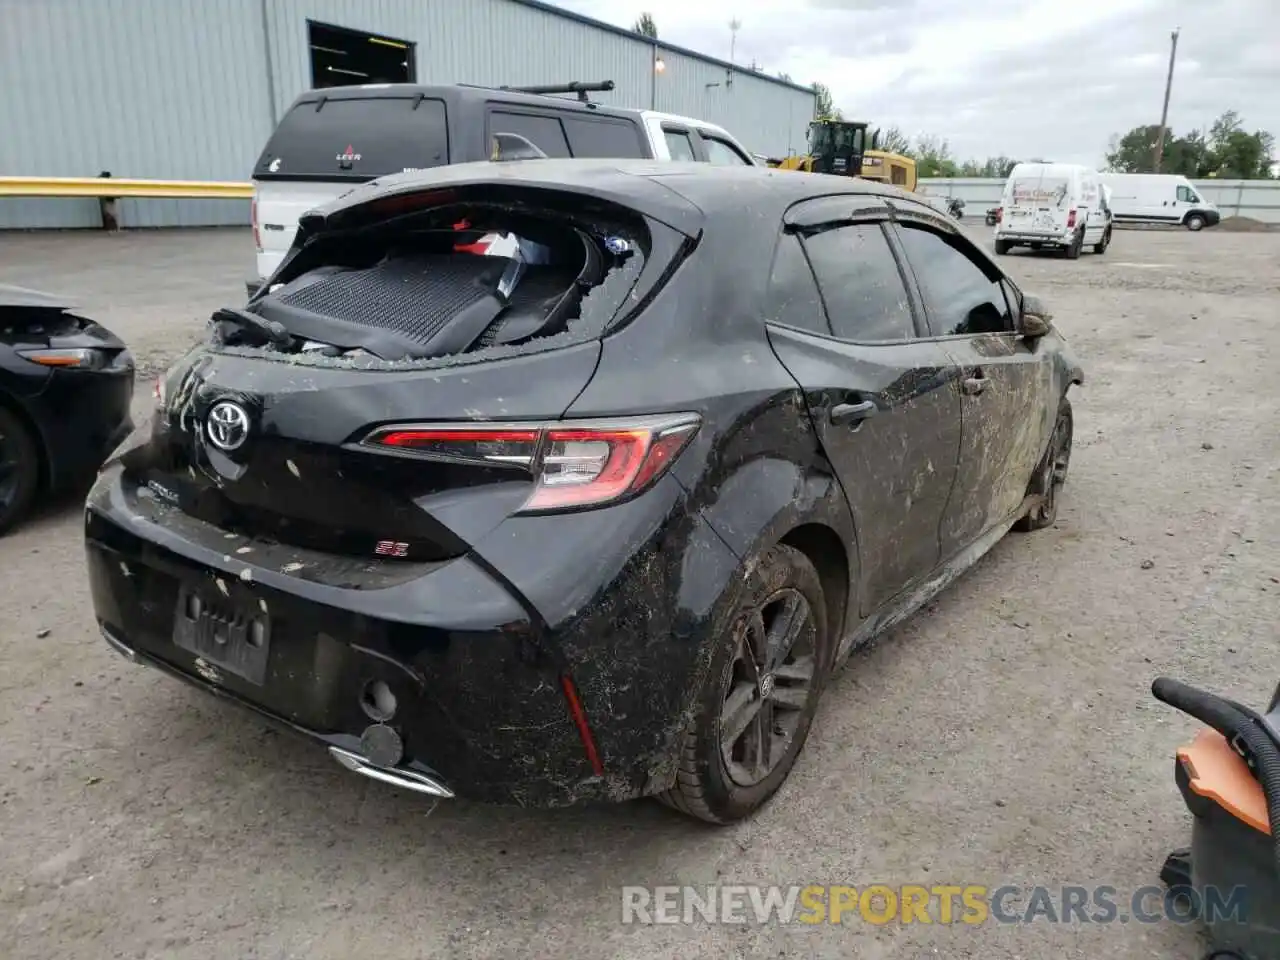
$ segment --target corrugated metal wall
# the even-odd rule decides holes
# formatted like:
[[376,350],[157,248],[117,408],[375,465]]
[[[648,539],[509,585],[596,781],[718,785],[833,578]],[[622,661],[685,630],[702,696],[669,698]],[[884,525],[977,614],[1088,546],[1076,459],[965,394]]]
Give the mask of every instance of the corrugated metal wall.
[[[94,176],[107,169],[117,176],[214,180],[245,180],[275,121],[297,94],[311,86],[307,20],[414,41],[417,79],[424,83],[528,84],[613,79],[618,88],[595,98],[610,104],[690,115],[723,125],[754,151],[771,155],[803,150],[812,108],[812,94],[675,50],[514,0],[0,0],[0,175]],[[175,226],[248,223],[247,203],[235,201],[138,200],[121,202],[122,226]],[[0,228],[98,226],[96,200],[0,199]],[[665,62],[661,74],[652,70],[655,53]]]
[[[106,169],[116,176],[183,179],[244,180],[270,129],[262,19],[257,0],[0,0],[0,175],[95,176]],[[143,200],[121,202],[122,223],[130,226],[248,223],[248,202],[220,201]],[[100,222],[96,200],[4,199],[0,201],[0,227],[96,227]]]

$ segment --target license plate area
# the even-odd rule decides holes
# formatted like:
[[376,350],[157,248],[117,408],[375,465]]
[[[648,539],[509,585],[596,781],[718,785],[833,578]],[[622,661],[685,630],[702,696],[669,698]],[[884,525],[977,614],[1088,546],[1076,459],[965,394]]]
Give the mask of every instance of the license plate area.
[[180,588],[175,612],[173,638],[175,645],[212,665],[260,686],[264,683],[271,639],[270,618],[258,608],[185,585]]

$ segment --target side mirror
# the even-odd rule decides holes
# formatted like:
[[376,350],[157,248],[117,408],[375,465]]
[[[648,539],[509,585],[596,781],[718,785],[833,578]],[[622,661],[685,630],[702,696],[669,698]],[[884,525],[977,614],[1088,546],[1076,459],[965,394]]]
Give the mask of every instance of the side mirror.
[[1023,297],[1020,315],[1018,321],[1018,333],[1024,337],[1033,338],[1043,337],[1049,333],[1052,325],[1052,316],[1043,303],[1035,296],[1028,294]]

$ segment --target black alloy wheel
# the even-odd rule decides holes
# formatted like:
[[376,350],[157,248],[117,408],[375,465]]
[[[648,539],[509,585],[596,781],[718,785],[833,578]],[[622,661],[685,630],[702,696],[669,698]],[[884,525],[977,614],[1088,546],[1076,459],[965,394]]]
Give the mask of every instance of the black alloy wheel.
[[785,781],[804,745],[831,666],[831,641],[822,584],[813,563],[802,551],[780,544],[767,551],[750,574],[713,661],[691,721],[684,734],[675,783],[657,799],[687,814],[712,823],[729,824],[747,817],[764,805]]
[[721,711],[721,750],[727,773],[734,783],[747,788],[762,782],[785,756],[793,740],[810,696],[816,669],[813,614],[803,593],[793,587],[785,587],[769,597],[740,623],[732,672]]
[[1073,426],[1073,416],[1069,400],[1063,397],[1046,454],[1038,468],[1032,484],[1032,492],[1041,495],[1041,502],[1017,523],[1016,530],[1031,531],[1049,527],[1056,521],[1060,488],[1066,483],[1071,453]]

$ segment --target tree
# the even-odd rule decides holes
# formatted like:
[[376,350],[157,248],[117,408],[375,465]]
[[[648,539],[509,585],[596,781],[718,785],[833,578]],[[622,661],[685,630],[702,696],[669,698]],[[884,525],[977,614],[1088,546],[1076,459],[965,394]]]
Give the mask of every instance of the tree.
[[[1237,113],[1230,109],[1213,122],[1208,135],[1196,130],[1178,138],[1166,128],[1166,144],[1160,172],[1183,175],[1189,178],[1219,177],[1224,178],[1261,179],[1269,177],[1275,143],[1274,137],[1266,131],[1246,132]],[[1157,124],[1133,128],[1121,137],[1113,136],[1106,157],[1108,170],[1130,173],[1152,172],[1154,164],[1154,151],[1160,128]]]
[[[1128,173],[1149,172],[1152,168],[1155,147],[1159,139],[1160,125],[1144,125],[1132,129],[1121,137],[1113,135],[1106,157],[1107,169],[1113,172]],[[1166,128],[1166,143],[1171,139],[1170,133]]]
[[1245,131],[1236,110],[1229,110],[1220,116],[1211,127],[1208,139],[1208,149],[1213,167],[1212,174],[1219,177],[1231,179],[1265,179],[1270,177],[1275,141],[1270,132],[1258,131],[1251,134]]
[[919,137],[916,143],[913,154],[917,164],[917,176],[925,178],[934,177],[955,177],[958,173],[958,167],[951,155],[948,141],[930,135]]
[[788,82],[793,82],[791,75],[785,72],[780,72],[777,74],[777,78],[783,81]]
[[879,133],[879,149],[892,153],[910,155],[911,147],[908,137],[896,126],[891,126]]
[[647,12],[643,12],[638,18],[632,28],[634,32],[651,39],[658,39],[658,32],[655,21],[652,15]]
[[990,157],[983,161],[971,160],[961,164],[957,175],[963,177],[985,178],[992,179],[1006,179],[1018,161],[1006,156],[1001,156]]
[[815,96],[815,117],[830,117],[836,119],[842,119],[842,114],[834,105],[831,91],[826,85],[819,82],[815,82],[810,84]]

